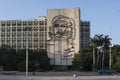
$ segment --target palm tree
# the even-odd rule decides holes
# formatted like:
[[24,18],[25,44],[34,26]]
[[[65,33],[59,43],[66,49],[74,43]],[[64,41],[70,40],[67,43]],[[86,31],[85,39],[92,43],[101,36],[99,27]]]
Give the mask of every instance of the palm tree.
[[[93,48],[93,71],[95,71],[95,69],[100,69],[100,66],[102,62],[102,65],[104,67],[104,57],[105,55],[104,54],[106,54],[108,50],[110,43],[111,38],[110,39],[108,35],[107,36],[105,36],[102,34],[101,35],[96,34],[95,36],[91,39],[91,44]],[[102,51],[101,53],[100,51]],[[101,56],[103,56],[101,57]],[[97,51],[97,52],[96,52]],[[96,53],[97,53],[97,54]],[[100,59],[101,58],[101,59]]]
[[96,55],[96,64],[98,70],[100,67],[100,53],[101,47],[103,43],[103,34],[99,34],[101,35],[98,34],[96,36],[95,34],[96,42],[97,42],[96,45],[97,54]]
[[95,37],[91,39],[90,44],[93,48],[93,71],[95,71],[96,66],[95,62],[96,64],[95,60],[96,61],[95,55],[95,51],[97,43],[97,41],[96,37]]
[[[105,55],[108,55],[107,53],[109,53],[109,47],[111,44],[110,40],[111,42],[111,37],[110,39],[108,35],[107,35],[103,37],[103,46],[102,50],[103,48],[102,61],[102,69],[104,69],[104,65],[105,61],[104,62],[105,59]],[[106,58],[109,57],[107,56],[106,56]],[[106,61],[106,62],[107,63],[109,62]],[[107,59],[108,60],[110,59]]]

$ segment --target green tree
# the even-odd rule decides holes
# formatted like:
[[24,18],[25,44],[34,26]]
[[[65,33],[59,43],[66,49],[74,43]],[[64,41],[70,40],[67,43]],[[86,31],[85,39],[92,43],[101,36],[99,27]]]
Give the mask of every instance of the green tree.
[[75,53],[72,63],[73,68],[76,70],[80,70],[81,66],[81,62],[82,62],[80,58],[81,58],[80,54],[79,53]]
[[40,65],[36,66],[37,67],[42,70],[46,70],[49,69],[50,65],[50,61],[47,55],[47,51],[44,49],[39,49],[41,50],[36,50],[35,53],[36,54],[35,57],[35,65],[38,64]]
[[73,64],[74,69],[79,70],[88,71],[92,70],[92,50],[90,49],[82,49],[78,52],[80,53],[76,53],[73,59],[72,66]]
[[[48,55],[47,57],[47,53],[46,50],[41,49],[39,50],[29,50],[28,53],[28,57],[29,61],[28,62],[29,66],[28,64],[29,70],[30,71],[35,71],[33,70],[37,71],[41,71],[48,70],[50,65]],[[18,69],[21,71],[25,71],[26,67],[25,68],[26,60],[26,54],[25,50],[21,50],[19,51],[18,52],[18,59],[17,57],[18,65]]]
[[117,72],[120,72],[120,55],[118,58],[117,56],[117,61],[113,67],[113,68],[117,70]]
[[112,68],[118,71],[119,73],[120,71],[120,45],[114,45],[112,48]]
[[17,66],[16,68],[17,65],[16,62],[17,64],[16,57],[16,51],[10,47],[5,45],[2,45],[0,48],[0,66],[3,66],[3,69],[6,70],[17,70]]

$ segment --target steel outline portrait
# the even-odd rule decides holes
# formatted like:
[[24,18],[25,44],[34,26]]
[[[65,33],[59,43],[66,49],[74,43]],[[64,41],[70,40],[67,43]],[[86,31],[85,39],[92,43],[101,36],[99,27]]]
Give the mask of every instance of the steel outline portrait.
[[75,24],[73,19],[69,17],[61,15],[57,15],[59,16],[55,16],[52,20],[51,23],[51,26],[49,28],[49,37],[52,39],[58,40],[61,39],[74,39],[75,33]]

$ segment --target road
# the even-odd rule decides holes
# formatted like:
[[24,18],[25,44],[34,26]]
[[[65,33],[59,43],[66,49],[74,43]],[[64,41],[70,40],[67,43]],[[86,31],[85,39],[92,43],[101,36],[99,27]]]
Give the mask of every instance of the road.
[[[37,76],[73,76],[71,75],[75,74],[79,76],[97,76],[98,74],[99,73],[89,72],[80,72],[70,71],[68,72],[35,72],[34,74]],[[25,75],[25,72],[16,72],[16,75]],[[33,75],[33,72],[29,72],[29,75]]]
[[[0,80],[120,80],[120,76],[118,75],[98,75],[98,73],[90,72],[35,72],[34,76],[32,72],[29,72],[29,76],[27,77],[25,76],[25,72],[16,72],[16,75],[0,75]],[[72,76],[75,74],[77,77]]]
[[120,76],[79,76],[75,77],[71,76],[29,76],[27,77],[23,75],[0,75],[0,80],[120,80]]
[[[16,72],[16,75],[0,75],[0,80],[120,80],[120,76],[118,75],[98,75],[98,73],[88,72],[35,72],[35,74],[34,76],[32,72],[29,72],[29,76],[27,77],[25,76],[25,72]],[[75,74],[78,76],[76,77],[72,76]]]

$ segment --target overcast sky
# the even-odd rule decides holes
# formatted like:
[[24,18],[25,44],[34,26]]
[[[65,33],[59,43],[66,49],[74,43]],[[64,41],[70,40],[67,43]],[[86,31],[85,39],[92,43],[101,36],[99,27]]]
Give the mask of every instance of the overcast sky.
[[47,9],[54,8],[74,8],[79,7],[81,11],[81,20],[90,21],[91,25],[91,36],[92,38],[95,34],[99,34],[110,35],[110,36],[112,39],[112,43],[115,44],[120,44],[120,10],[120,0],[0,0],[0,20],[11,20],[20,19],[24,20],[38,18],[40,16],[47,16]]

